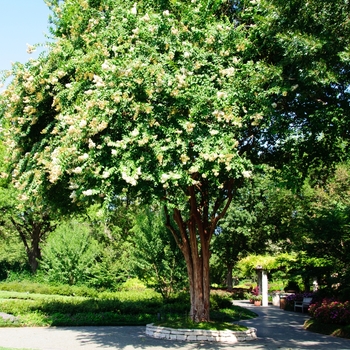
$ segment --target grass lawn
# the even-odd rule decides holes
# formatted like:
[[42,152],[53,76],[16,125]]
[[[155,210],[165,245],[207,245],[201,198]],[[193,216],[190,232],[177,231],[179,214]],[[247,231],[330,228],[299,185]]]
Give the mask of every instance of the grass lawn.
[[189,320],[177,319],[172,320],[155,322],[154,325],[159,326],[172,328],[179,329],[191,329],[214,330],[218,330],[218,331],[222,330],[240,331],[244,331],[249,328],[241,325],[233,324],[229,322],[214,321],[208,322],[195,323]]
[[[160,320],[170,322],[174,325],[188,320],[188,311],[190,307],[187,295],[165,301],[161,298],[159,294],[151,290],[142,291],[112,292],[100,293],[97,297],[75,296],[65,296],[53,294],[44,294],[32,292],[6,291],[0,291],[1,312],[16,316],[15,320],[3,320],[0,316],[0,327],[69,326],[102,326],[143,325],[157,322],[161,316]],[[214,294],[212,300],[212,304],[210,316],[212,321],[209,325],[206,325],[207,329],[219,329],[228,328],[228,325],[240,320],[253,318],[257,315],[249,310],[232,305],[229,296]],[[203,328],[204,324],[198,327]]]

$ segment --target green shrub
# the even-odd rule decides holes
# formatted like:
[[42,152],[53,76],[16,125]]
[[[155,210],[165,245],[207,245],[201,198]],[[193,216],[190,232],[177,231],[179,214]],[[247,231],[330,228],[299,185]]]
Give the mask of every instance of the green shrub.
[[171,234],[164,224],[165,221],[163,209],[154,207],[139,212],[134,219],[134,225],[131,231],[134,233],[135,248],[133,251],[135,262],[135,272],[139,278],[146,282],[148,287],[152,288],[161,293],[164,299],[171,297],[171,295],[180,291],[189,284],[186,271],[186,265],[181,252]]
[[229,308],[232,306],[232,299],[230,293],[224,292],[219,293],[215,292],[212,292],[210,295],[210,306],[213,311],[222,309]]
[[[161,314],[163,318],[176,317],[187,317],[190,309],[189,294],[181,293],[168,299],[164,300],[160,294],[152,290],[147,289],[141,292],[137,290],[114,292],[102,292],[96,297],[89,297],[57,295],[46,295],[23,292],[1,292],[1,311],[18,316],[21,326],[63,326],[86,325],[139,325],[156,321]],[[227,321],[253,317],[244,313],[248,311],[232,305],[228,298],[228,293],[214,295],[211,299],[215,302],[216,308],[211,314],[212,320]]]
[[72,285],[87,282],[91,276],[91,272],[96,262],[96,258],[100,252],[100,248],[98,242],[94,240],[91,233],[91,229],[88,225],[75,221],[63,222],[48,238],[42,250],[42,260],[40,263],[40,270],[44,272],[49,282],[62,283]]
[[98,291],[83,285],[81,286],[73,286],[61,284],[62,285],[54,285],[38,283],[25,280],[20,281],[8,281],[0,282],[0,290],[6,291],[10,291],[31,293],[53,295],[78,296],[91,297],[95,297],[98,295]]
[[121,285],[120,290],[125,291],[139,291],[141,292],[146,290],[147,288],[145,284],[137,278],[130,278]]

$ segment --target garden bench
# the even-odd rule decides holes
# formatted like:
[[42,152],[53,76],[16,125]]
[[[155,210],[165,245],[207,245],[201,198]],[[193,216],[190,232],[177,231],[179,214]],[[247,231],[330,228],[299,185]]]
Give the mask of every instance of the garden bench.
[[296,311],[296,308],[301,308],[302,312],[304,312],[304,307],[307,308],[308,308],[311,303],[312,299],[312,297],[304,297],[302,301],[294,301],[294,311]]

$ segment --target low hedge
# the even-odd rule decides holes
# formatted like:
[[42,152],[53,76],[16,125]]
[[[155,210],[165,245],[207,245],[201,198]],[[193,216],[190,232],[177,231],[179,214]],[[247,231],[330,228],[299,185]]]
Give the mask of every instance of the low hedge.
[[[187,317],[190,309],[190,302],[188,293],[183,293],[171,298],[163,300],[160,294],[152,290],[138,290],[114,292],[107,291],[99,293],[95,297],[81,296],[67,296],[68,289],[64,288],[51,289],[50,287],[31,284],[25,286],[12,283],[7,285],[7,290],[17,289],[17,291],[0,291],[0,311],[16,316],[19,322],[0,321],[0,326],[62,326],[115,325],[142,325],[156,321],[160,318],[179,317]],[[240,319],[256,317],[256,315],[248,310],[233,306],[228,293],[216,293],[211,294],[211,318],[223,321],[234,321]],[[63,291],[63,295],[39,294],[47,288],[51,291]],[[81,294],[91,294],[89,293],[77,293]]]

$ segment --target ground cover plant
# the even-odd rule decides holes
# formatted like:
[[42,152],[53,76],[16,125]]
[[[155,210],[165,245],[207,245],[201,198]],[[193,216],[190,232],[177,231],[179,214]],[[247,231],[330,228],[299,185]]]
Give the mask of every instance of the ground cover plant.
[[[0,320],[0,326],[70,326],[109,325],[143,325],[161,320],[176,323],[188,318],[189,299],[187,294],[180,294],[173,298],[163,299],[160,294],[150,289],[146,289],[141,292],[137,290],[133,290],[114,292],[102,292],[95,296],[82,296],[34,293],[23,291],[23,285],[20,292],[13,290],[16,284],[10,282],[13,291],[0,291],[0,298],[1,307],[0,311],[15,316],[15,320]],[[212,310],[211,319],[223,327],[222,322],[233,322],[240,319],[256,317],[256,315],[248,310],[233,306],[229,298],[229,294],[225,295],[213,294],[211,298]],[[7,284],[3,282],[2,287]],[[47,286],[47,290],[51,289]]]
[[322,334],[330,335],[338,337],[346,338],[350,339],[350,325],[344,325],[324,323],[314,319],[308,319],[304,324],[304,328],[310,331]]
[[173,318],[175,319],[170,319],[165,321],[161,321],[155,322],[155,325],[164,327],[168,327],[178,329],[192,329],[215,330],[224,330],[239,331],[243,331],[247,330],[247,327],[242,325],[234,324],[227,322],[214,321],[206,322],[195,323],[189,319]]

